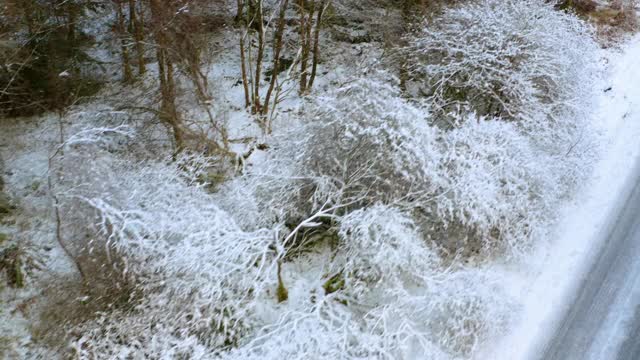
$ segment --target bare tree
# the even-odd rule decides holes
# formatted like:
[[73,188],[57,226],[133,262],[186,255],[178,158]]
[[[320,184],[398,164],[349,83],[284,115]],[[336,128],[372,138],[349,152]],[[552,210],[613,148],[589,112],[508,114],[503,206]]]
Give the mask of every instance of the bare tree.
[[[198,0],[173,0],[169,1],[153,0],[147,0],[151,16],[151,23],[148,27],[153,37],[158,65],[159,87],[161,99],[161,104],[158,115],[161,119],[172,131],[177,153],[187,147],[187,143],[197,142],[199,147],[205,143],[210,152],[222,154],[228,154],[228,136],[225,126],[215,118],[210,109],[212,100],[206,74],[203,70],[203,59],[206,55],[207,41],[202,24],[202,16],[192,9],[199,9],[203,3]],[[195,130],[195,126],[201,128],[202,123],[194,122],[186,122],[178,108],[178,79],[186,79],[195,89],[196,100],[207,115],[211,128],[205,131]],[[214,137],[206,134],[210,130],[214,131]]]
[[[308,93],[312,89],[315,79],[317,71],[317,66],[320,59],[319,50],[320,35],[324,12],[330,4],[330,0],[321,0],[318,5],[315,0],[299,0],[300,24],[300,43],[301,49],[300,74],[300,94]],[[308,68],[308,63],[311,59],[311,69]],[[315,24],[314,21],[314,14],[315,16]]]
[[180,152],[184,147],[184,136],[180,116],[176,104],[176,87],[174,79],[174,66],[170,50],[171,46],[171,42],[168,31],[170,22],[177,10],[177,2],[173,1],[163,4],[158,0],[149,0],[149,5],[151,12],[153,34],[155,39],[156,51],[156,57],[158,64],[158,74],[159,78],[161,99],[160,116],[163,121],[171,127],[177,152]]
[[[278,75],[286,64],[282,61],[285,48],[285,35],[287,27],[287,11],[290,5],[289,0],[280,0],[272,10],[265,10],[263,0],[249,0],[245,2],[238,2],[242,31],[239,42],[241,65],[241,73],[245,96],[245,106],[251,109],[252,113],[258,116],[258,121],[264,132],[269,133],[271,118],[274,109],[280,100],[279,96],[282,84],[279,83]],[[298,30],[300,42],[298,50],[290,70],[298,63],[300,67],[300,93],[305,94],[312,88],[316,75],[320,49],[319,48],[321,24],[324,12],[329,5],[330,0],[296,0],[296,5],[299,16]],[[271,51],[272,61],[268,87],[263,99],[260,93],[263,72],[266,44],[270,37],[272,44]],[[291,76],[291,70],[286,73]]]

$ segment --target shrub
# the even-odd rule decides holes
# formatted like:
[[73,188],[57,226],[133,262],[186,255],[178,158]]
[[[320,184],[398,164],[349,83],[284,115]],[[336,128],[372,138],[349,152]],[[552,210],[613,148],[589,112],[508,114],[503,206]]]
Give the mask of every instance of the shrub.
[[[75,236],[74,253],[88,260],[81,262],[83,269],[93,261],[111,271],[109,277],[115,281],[127,278],[127,293],[137,294],[121,306],[111,306],[95,317],[85,317],[84,321],[70,324],[70,333],[76,335],[73,342],[75,355],[82,358],[127,356],[125,354],[143,354],[147,358],[159,358],[170,355],[192,357],[207,349],[225,348],[234,344],[251,328],[253,299],[271,286],[276,274],[273,250],[274,236],[267,230],[245,232],[223,211],[216,206],[200,180],[210,164],[210,159],[185,154],[179,158],[139,162],[119,157],[124,136],[131,136],[126,127],[81,130],[68,138],[64,148],[64,181],[56,184],[66,222],[73,223],[70,230],[77,234],[87,230],[91,237]],[[98,271],[85,271],[85,283],[100,285],[104,284]],[[93,161],[81,161],[89,156]]]
[[516,125],[471,114],[457,116],[458,127],[446,131],[429,125],[432,116],[427,107],[421,107],[402,99],[383,74],[368,74],[366,78],[355,79],[344,86],[307,104],[302,124],[281,135],[284,140],[276,141],[267,161],[221,190],[221,203],[241,223],[268,226],[279,221],[289,225],[290,231],[310,217],[322,222],[321,228],[327,229],[342,216],[359,209],[382,203],[407,210],[414,219],[423,236],[450,256],[463,255],[467,257],[499,253],[522,254],[538,234],[539,225],[548,219],[556,202],[574,187],[586,170],[580,162],[586,155],[577,148],[575,154],[567,154],[566,147],[561,159],[552,151],[538,147],[539,139]]
[[279,211],[270,218],[278,217],[286,222],[295,223],[325,206],[350,204],[349,208],[356,208],[380,201],[392,201],[412,192],[421,194],[428,190],[430,185],[429,177],[436,173],[437,152],[428,153],[435,148],[436,132],[427,125],[424,111],[399,97],[399,92],[392,86],[394,79],[381,73],[352,79],[342,86],[305,104],[302,123],[288,131],[276,135],[269,160],[260,168],[244,177],[245,182],[255,184],[259,204],[264,203],[257,210],[266,215],[272,208]]
[[410,45],[403,53],[411,58],[411,68],[416,79],[420,79],[420,86],[434,106],[434,110],[442,114],[472,112],[479,115],[529,123],[541,123],[547,126],[586,114],[582,109],[590,99],[588,92],[592,90],[596,48],[589,27],[573,15],[553,9],[553,4],[539,0],[514,1],[476,0],[446,9],[442,15],[425,22],[423,29],[410,39]]

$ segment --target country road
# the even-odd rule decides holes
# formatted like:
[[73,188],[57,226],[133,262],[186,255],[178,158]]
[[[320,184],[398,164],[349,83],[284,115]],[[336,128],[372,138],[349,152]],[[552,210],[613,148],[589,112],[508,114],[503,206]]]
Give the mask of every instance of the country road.
[[[594,249],[596,254],[583,272],[579,274],[577,290],[566,300],[568,305],[548,333],[542,335],[546,340],[543,346],[538,347],[534,357],[538,360],[640,360],[640,163],[637,159],[628,161],[625,168],[633,170],[626,172],[628,186],[623,194],[617,194],[611,189],[609,193],[609,201],[616,204],[617,211],[607,215],[609,225],[598,230],[603,232],[603,242]],[[640,37],[636,36],[628,45],[616,66],[604,104],[602,114],[603,121],[613,121],[619,119],[628,124],[640,123]],[[636,153],[640,144],[640,138],[635,137],[627,144],[626,153]]]
[[569,311],[559,323],[555,333],[541,355],[540,360],[614,360],[640,360],[640,180],[635,186],[614,224],[613,229],[590,270],[584,277],[579,292],[569,307]]

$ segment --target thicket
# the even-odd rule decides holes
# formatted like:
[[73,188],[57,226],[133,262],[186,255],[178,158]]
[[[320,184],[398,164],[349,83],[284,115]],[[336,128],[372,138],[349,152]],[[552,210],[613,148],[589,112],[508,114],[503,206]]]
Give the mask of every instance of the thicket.
[[[244,174],[222,184],[215,193],[209,193],[205,182],[213,160],[183,152],[179,157],[132,163],[109,144],[80,130],[66,150],[65,181],[58,184],[68,214],[78,211],[93,227],[97,245],[113,252],[139,295],[134,307],[116,309],[74,327],[73,352],[82,358],[144,355],[147,359],[169,356],[242,359],[288,356],[300,358],[405,358],[417,353],[441,360],[473,356],[482,342],[507,328],[514,300],[498,286],[499,278],[483,265],[489,258],[524,259],[534,242],[544,240],[556,207],[588,170],[583,164],[589,157],[588,100],[594,79],[590,62],[595,52],[588,28],[570,15],[555,11],[550,3],[510,1],[499,8],[494,0],[452,7],[410,41],[411,64],[431,67],[414,76],[416,83],[465,87],[466,94],[477,94],[488,83],[502,88],[505,97],[468,95],[460,107],[445,110],[434,96],[403,98],[399,81],[385,71],[365,70],[346,79],[334,88],[305,99],[299,113],[287,114],[288,129],[274,128],[264,160],[245,169]],[[496,63],[496,73],[472,67],[477,58],[494,57],[502,61],[505,51],[513,55],[514,64]],[[509,103],[500,111],[485,111],[484,100]],[[481,76],[479,81],[459,82],[454,75],[468,70],[468,77]],[[463,27],[471,38],[457,44]],[[493,36],[493,40],[481,46],[475,39]],[[96,172],[102,175],[99,184],[89,180]],[[95,160],[89,165],[77,159],[87,156]],[[567,67],[579,59],[586,66]],[[558,44],[564,45],[562,53],[554,50]],[[442,57],[426,56],[436,50]],[[469,32],[471,18],[477,28]]]
[[[538,0],[481,0],[457,3],[419,24],[419,31],[403,36],[410,28],[395,29],[402,61],[400,67],[347,68],[351,74],[312,94],[321,58],[321,31],[345,5],[320,1],[238,1],[234,19],[244,106],[264,132],[261,158],[224,183],[210,186],[221,160],[192,151],[189,142],[195,132],[179,111],[177,77],[189,78],[204,107],[211,101],[193,26],[199,14],[190,11],[193,1],[147,2],[114,2],[124,82],[129,83],[152,67],[132,60],[143,42],[157,62],[156,83],[160,97],[157,118],[168,127],[177,151],[158,158],[156,147],[134,131],[135,121],[114,116],[96,127],[88,112],[82,112],[51,159],[51,191],[56,200],[61,242],[70,241],[67,254],[76,263],[83,284],[106,290],[88,293],[101,299],[82,320],[64,324],[73,356],[80,358],[142,358],[307,359],[370,358],[393,359],[418,356],[436,359],[472,358],[485,340],[503,333],[512,319],[513,297],[500,286],[501,278],[486,265],[495,256],[511,262],[523,260],[537,241],[544,241],[558,205],[584,177],[591,154],[591,131],[588,120],[595,77],[595,46],[590,28],[573,15],[555,10],[553,4]],[[282,84],[294,80],[301,99],[298,111],[278,115],[289,126],[273,127],[273,110],[282,99]],[[214,149],[231,152],[222,124],[212,117]],[[403,17],[429,4],[420,1],[383,3]],[[135,26],[152,31],[139,38]],[[249,160],[257,145],[246,156],[238,155],[236,161]],[[390,74],[400,68],[399,79]]]

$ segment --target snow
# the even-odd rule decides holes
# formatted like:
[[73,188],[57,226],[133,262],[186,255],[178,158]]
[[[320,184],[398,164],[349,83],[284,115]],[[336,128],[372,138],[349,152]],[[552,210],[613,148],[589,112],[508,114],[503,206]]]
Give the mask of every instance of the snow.
[[[125,275],[136,276],[145,297],[134,314],[117,310],[79,325],[73,343],[80,357],[104,356],[123,357],[143,350],[160,357],[185,356],[208,358],[226,342],[238,342],[238,349],[218,355],[231,359],[296,357],[333,359],[362,356],[416,359],[489,358],[522,359],[537,347],[529,332],[545,333],[575,285],[567,274],[578,274],[597,245],[594,233],[606,227],[606,215],[616,210],[609,197],[611,189],[624,189],[628,163],[639,155],[632,143],[640,134],[630,97],[634,89],[627,73],[633,71],[639,84],[640,74],[633,67],[633,53],[610,55],[614,88],[601,96],[602,105],[593,123],[608,141],[609,151],[599,164],[595,179],[558,216],[557,241],[549,246],[545,226],[565,193],[590,168],[589,157],[572,154],[570,161],[559,161],[535,140],[554,142],[564,151],[567,143],[552,136],[559,129],[561,139],[575,139],[571,131],[584,125],[577,116],[542,134],[505,122],[465,113],[456,129],[442,130],[427,121],[430,109],[397,94],[391,78],[375,74],[376,65],[360,73],[345,65],[318,79],[318,97],[308,101],[293,95],[280,105],[281,113],[268,151],[255,151],[245,175],[228,182],[216,195],[206,192],[200,180],[210,159],[184,157],[177,163],[162,157],[139,161],[109,140],[136,136],[130,127],[91,120],[93,111],[74,111],[74,127],[66,133],[65,158],[57,160],[67,171],[56,185],[71,218],[95,231],[109,253],[110,245],[129,257]],[[27,188],[35,180],[44,180],[49,157],[57,148],[57,118],[50,116],[35,129],[21,125],[14,130],[23,135],[0,134],[17,151],[1,150],[14,174],[7,178],[12,192],[25,200],[24,213],[35,218],[27,233],[35,245],[54,247],[44,260],[54,276],[74,270],[53,239],[49,198]],[[214,112],[225,120],[232,138],[261,137],[259,128],[243,106],[243,89],[236,84],[238,54],[225,52],[206,74],[226,92],[214,95]],[[476,231],[495,241],[504,252],[494,251],[493,243],[479,246],[498,259],[458,262],[458,254],[442,255],[432,243],[469,240]],[[330,219],[340,241],[297,255],[288,255],[303,229],[324,228]],[[27,320],[4,312],[0,320],[28,343]],[[276,270],[286,255],[292,258],[283,265],[282,276],[289,292],[286,303],[275,300]],[[580,112],[588,111],[588,79],[579,74],[570,88],[582,94]],[[519,315],[519,326],[490,357],[492,341],[500,338]],[[559,39],[574,47],[566,51],[588,64],[592,58],[568,37]],[[331,51],[347,53],[327,61],[354,63],[354,55],[338,46]],[[328,291],[325,284],[338,274],[345,287]],[[355,45],[351,52],[377,53],[375,44]],[[248,144],[238,141],[232,148],[241,154]],[[419,223],[413,215],[426,209],[428,213]],[[567,56],[562,63],[583,71]],[[517,262],[499,258],[517,252]],[[547,31],[548,26],[536,22],[535,31]],[[420,233],[430,225],[428,242]],[[529,246],[542,241],[532,255]],[[309,240],[303,233],[299,249]],[[629,46],[640,49],[640,38]],[[199,108],[187,114],[197,119]],[[291,228],[286,217],[297,222]]]
[[[67,267],[64,257],[58,252],[51,234],[50,224],[47,220],[49,213],[49,202],[40,190],[44,186],[43,176],[46,172],[46,163],[49,151],[54,143],[51,134],[55,134],[55,130],[47,125],[53,125],[50,117],[37,122],[30,119],[20,119],[14,122],[2,122],[0,134],[0,155],[6,166],[2,175],[6,183],[6,192],[15,199],[19,199],[18,204],[20,214],[14,218],[15,223],[0,224],[0,233],[9,234],[11,241],[16,241],[22,246],[33,246],[36,250],[34,256],[41,262],[48,262],[47,267],[54,271]],[[13,356],[17,358],[26,358],[24,346],[30,342],[29,326],[30,322],[28,316],[15,308],[28,302],[31,297],[37,294],[37,290],[31,288],[32,283],[28,276],[26,289],[12,289],[4,284],[0,285],[0,302],[3,306],[0,310],[0,355]],[[49,247],[50,251],[42,250]]]
[[546,341],[554,325],[567,310],[568,298],[578,290],[580,275],[586,272],[610,230],[612,221],[623,205],[637,179],[640,169],[638,161],[640,154],[638,143],[640,136],[640,69],[637,62],[640,57],[640,36],[636,36],[623,46],[624,52],[611,51],[605,54],[609,74],[601,86],[598,110],[594,115],[593,122],[601,131],[605,149],[597,164],[591,180],[585,184],[575,199],[566,205],[558,217],[555,240],[550,246],[540,247],[532,258],[531,268],[522,270],[524,281],[531,282],[530,286],[522,285],[524,303],[518,326],[497,346],[488,352],[486,358],[510,360],[534,359],[541,347]]
[[615,299],[610,305],[613,310],[608,314],[590,348],[589,358],[584,360],[612,359],[621,355],[619,352],[623,344],[626,340],[637,341],[637,339],[629,336],[631,330],[635,319],[637,306],[640,304],[640,267],[638,263],[635,263],[626,274],[632,280],[624,283]]

